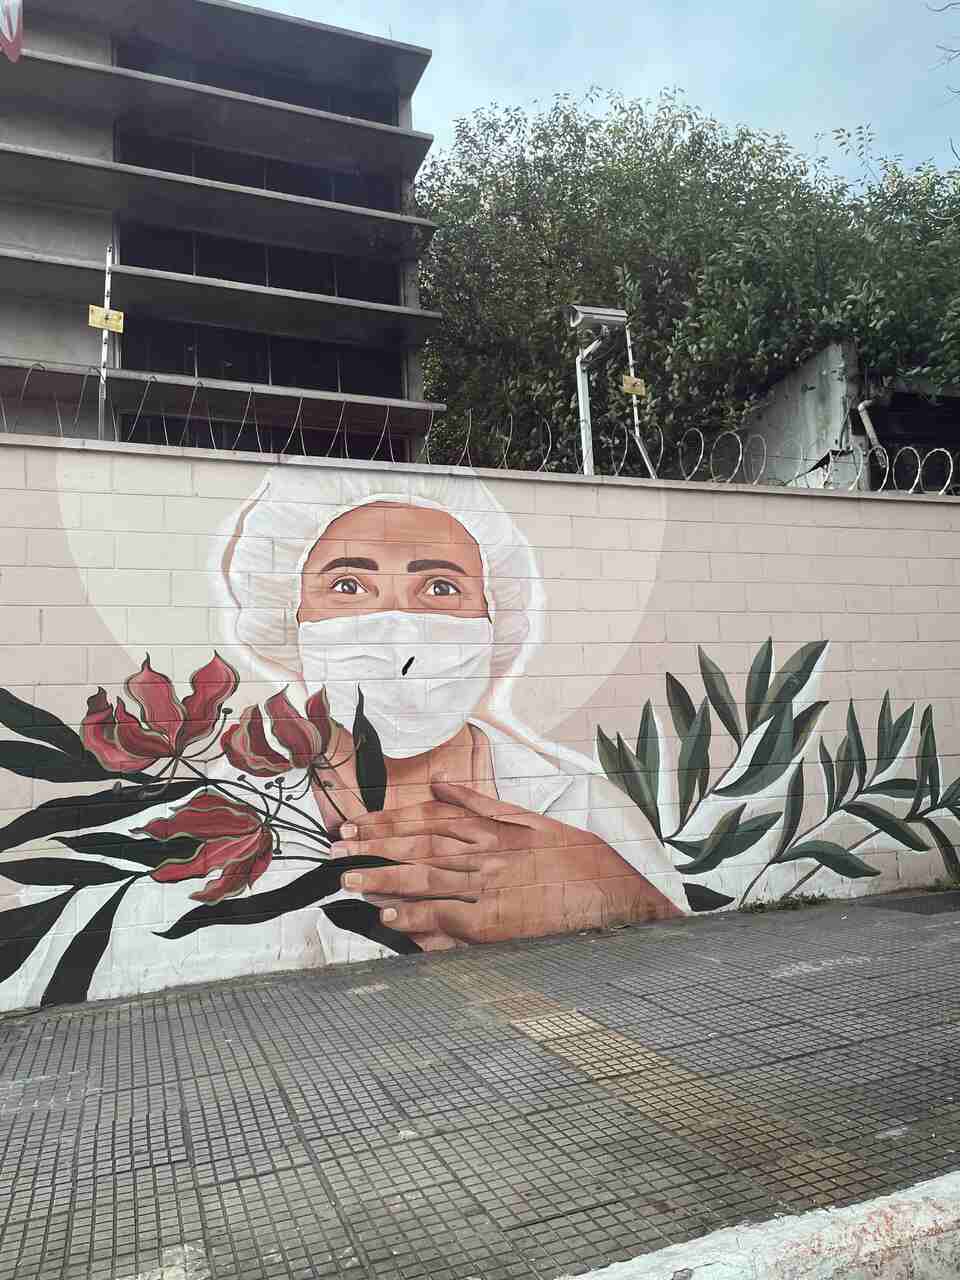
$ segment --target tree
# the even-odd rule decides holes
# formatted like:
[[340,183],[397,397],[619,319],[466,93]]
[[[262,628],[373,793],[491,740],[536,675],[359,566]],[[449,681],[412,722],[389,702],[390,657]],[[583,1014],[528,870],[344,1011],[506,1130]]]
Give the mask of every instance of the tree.
[[[856,184],[831,174],[823,158],[810,162],[778,135],[724,125],[669,93],[650,103],[595,93],[580,101],[562,95],[537,113],[494,106],[457,122],[454,144],[427,164],[418,187],[419,207],[440,226],[422,267],[423,304],[444,312],[445,324],[426,350],[425,371],[430,396],[448,402],[449,416],[431,440],[431,459],[456,462],[465,453],[468,420],[470,461],[537,468],[552,440],[549,469],[579,469],[574,365],[577,341],[565,325],[564,306],[573,301],[628,307],[638,368],[649,389],[641,404],[642,427],[674,447],[689,425],[713,432],[740,425],[748,411],[781,376],[835,337],[855,337],[866,365],[881,377],[921,370],[936,381],[960,380],[960,186],[957,175],[926,166],[907,172],[896,160],[871,161],[869,131],[837,131],[836,142],[845,150],[858,149],[873,168]],[[595,432],[600,459],[622,452],[630,403],[619,388],[622,361],[594,381]],[[644,474],[638,456],[628,469]]]

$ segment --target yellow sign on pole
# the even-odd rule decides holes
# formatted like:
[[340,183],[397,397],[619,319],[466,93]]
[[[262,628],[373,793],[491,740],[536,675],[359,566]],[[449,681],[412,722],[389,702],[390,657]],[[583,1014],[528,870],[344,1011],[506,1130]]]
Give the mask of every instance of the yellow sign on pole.
[[124,315],[123,311],[109,310],[101,306],[90,305],[88,322],[89,326],[98,329],[120,334],[124,333]]
[[645,397],[647,389],[643,379],[629,374],[624,374],[622,378],[622,389],[625,394],[641,397]]

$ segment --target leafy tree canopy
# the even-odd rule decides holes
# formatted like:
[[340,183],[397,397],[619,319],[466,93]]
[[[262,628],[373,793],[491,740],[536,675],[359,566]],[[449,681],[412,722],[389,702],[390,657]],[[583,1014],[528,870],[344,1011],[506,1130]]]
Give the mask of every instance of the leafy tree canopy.
[[[960,379],[960,173],[925,165],[908,170],[896,159],[872,159],[870,130],[835,131],[835,144],[864,163],[863,177],[854,183],[795,150],[784,137],[742,127],[731,129],[669,92],[652,103],[593,92],[582,100],[562,95],[541,111],[494,106],[457,121],[454,143],[427,163],[417,187],[418,208],[440,226],[422,264],[422,304],[443,311],[445,323],[424,354],[428,395],[449,403],[447,419],[432,435],[431,460],[456,462],[464,454],[469,419],[471,462],[537,468],[550,447],[548,468],[573,471],[579,467],[574,361],[578,340],[568,329],[563,307],[573,301],[629,308],[638,371],[649,389],[640,403],[641,427],[674,443],[692,424],[710,432],[738,426],[774,382],[834,338],[853,337],[867,372],[879,378],[921,373],[939,385]],[[594,424],[599,456],[621,451],[631,403],[619,388],[624,362],[616,358],[594,381]]]

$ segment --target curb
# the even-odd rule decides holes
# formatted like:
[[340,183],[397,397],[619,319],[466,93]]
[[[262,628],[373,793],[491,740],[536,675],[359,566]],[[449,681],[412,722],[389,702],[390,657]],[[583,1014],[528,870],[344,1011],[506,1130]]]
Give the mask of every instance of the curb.
[[818,1210],[799,1216],[780,1218],[755,1226],[723,1229],[700,1239],[588,1273],[581,1280],[753,1280],[956,1280],[960,1273],[960,1173],[952,1173],[901,1192],[837,1210]]

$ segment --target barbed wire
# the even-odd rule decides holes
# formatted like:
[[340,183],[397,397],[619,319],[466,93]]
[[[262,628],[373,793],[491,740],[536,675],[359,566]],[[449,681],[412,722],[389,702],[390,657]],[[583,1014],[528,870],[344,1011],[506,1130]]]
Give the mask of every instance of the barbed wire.
[[[313,427],[304,428],[305,396],[300,396],[286,428],[278,426],[277,401],[291,399],[255,385],[248,386],[240,420],[217,417],[211,409],[211,390],[201,378],[177,381],[176,388],[190,393],[185,414],[170,414],[159,401],[159,391],[168,387],[157,374],[147,374],[133,412],[107,392],[106,421],[108,438],[127,442],[137,439],[144,422],[157,423],[164,446],[175,447],[208,439],[211,450],[233,453],[249,429],[256,452],[401,462],[408,460],[431,465],[474,467],[476,448],[485,468],[541,473],[562,469],[565,459],[582,472],[583,460],[577,435],[573,457],[558,450],[556,433],[545,415],[536,415],[538,458],[532,458],[529,442],[517,466],[517,419],[511,411],[500,428],[485,428],[480,440],[472,410],[460,425],[429,410],[425,432],[417,437],[418,447],[410,449],[410,432],[396,432],[393,406],[385,405],[379,431],[369,423],[350,426],[348,396],[339,403],[335,425],[321,429],[325,448],[311,448]],[[598,475],[649,475],[641,444],[660,479],[710,484],[831,489],[868,494],[883,492],[960,496],[960,452],[939,446],[922,449],[913,444],[831,447],[818,456],[775,449],[763,434],[732,429],[708,434],[698,427],[688,427],[676,442],[668,442],[659,427],[638,434],[628,420],[609,413],[594,420],[595,465]],[[30,362],[0,355],[0,432],[23,432],[25,409],[31,407],[33,423],[54,421],[58,438],[90,435],[83,427],[84,410],[96,414],[100,369],[94,365]],[[285,432],[278,448],[276,435],[263,434],[260,410],[272,402],[271,431]],[[456,458],[438,457],[436,432],[440,431],[447,451],[452,440]],[[37,385],[48,374],[61,389],[37,395]],[[77,396],[62,394],[72,377]]]

